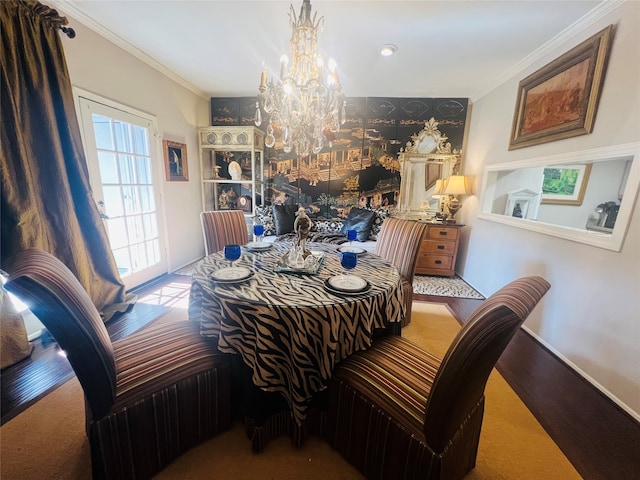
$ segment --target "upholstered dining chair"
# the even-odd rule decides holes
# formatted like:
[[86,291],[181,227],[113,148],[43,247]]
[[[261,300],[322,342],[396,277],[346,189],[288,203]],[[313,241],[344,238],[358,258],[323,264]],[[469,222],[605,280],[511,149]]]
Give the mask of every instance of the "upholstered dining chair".
[[383,223],[373,252],[391,262],[399,270],[403,290],[406,315],[401,323],[402,328],[411,322],[411,310],[413,298],[413,282],[417,260],[422,240],[428,225],[420,222],[389,217]]
[[483,418],[485,386],[489,375],[498,359],[523,322],[546,292],[550,285],[541,277],[526,277],[508,284],[482,303],[455,337],[442,360],[401,337],[393,336],[376,341],[370,349],[352,355],[340,363],[334,372],[329,389],[329,403],[327,417],[328,442],[369,479],[432,479],[453,480],[460,479],[474,468]]
[[206,256],[217,252],[223,250],[225,245],[234,244],[243,245],[249,242],[248,229],[243,212],[240,210],[223,210],[219,211],[205,211],[200,214],[202,228],[203,232]]
[[93,479],[149,479],[185,451],[229,427],[231,423],[230,376],[226,357],[217,350],[215,344],[199,335],[199,325],[188,321],[165,322],[161,320],[121,340],[112,343],[99,314],[85,290],[67,267],[49,253],[33,248],[19,253],[8,270],[10,276],[5,288],[23,300],[49,331],[64,351],[84,391],[87,433],[89,438]]

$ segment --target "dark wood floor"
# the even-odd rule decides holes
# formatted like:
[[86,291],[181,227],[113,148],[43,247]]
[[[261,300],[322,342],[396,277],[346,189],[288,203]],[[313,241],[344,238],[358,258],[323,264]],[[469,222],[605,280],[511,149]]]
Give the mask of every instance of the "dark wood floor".
[[[498,362],[497,368],[579,472],[584,479],[623,480],[640,478],[640,424],[548,351],[522,329],[516,336]],[[71,377],[73,373],[66,359],[58,354],[57,346],[46,336],[35,341],[34,352],[30,358],[1,371],[0,402],[3,424]],[[180,299],[186,298],[191,278],[185,276],[167,275],[140,289],[137,294],[155,300],[149,303],[139,303],[129,312],[110,323],[108,330],[113,339],[121,338],[140,328],[164,313]],[[464,323],[482,301],[478,300],[421,295],[415,295],[414,300],[446,304],[460,323]]]

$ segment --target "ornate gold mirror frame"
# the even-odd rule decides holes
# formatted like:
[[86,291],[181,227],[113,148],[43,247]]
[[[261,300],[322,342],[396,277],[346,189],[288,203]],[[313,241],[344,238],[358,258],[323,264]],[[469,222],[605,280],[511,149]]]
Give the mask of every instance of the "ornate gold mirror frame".
[[439,200],[435,194],[437,181],[445,179],[460,172],[462,155],[460,151],[452,149],[447,137],[438,128],[438,122],[432,117],[425,125],[424,129],[412,136],[405,148],[401,150],[398,158],[400,163],[401,183],[398,205],[398,214],[407,218],[421,218],[428,219],[436,214],[439,208]]

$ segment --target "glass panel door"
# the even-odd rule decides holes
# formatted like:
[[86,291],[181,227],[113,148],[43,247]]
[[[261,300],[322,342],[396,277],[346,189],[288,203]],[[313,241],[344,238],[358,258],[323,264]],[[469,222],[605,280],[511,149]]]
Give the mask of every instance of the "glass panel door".
[[103,217],[111,246],[120,274],[128,289],[165,273],[167,268],[159,225],[161,220],[158,208],[158,196],[155,182],[161,177],[157,173],[162,163],[158,155],[154,138],[155,128],[153,121],[79,96],[80,114],[93,193]]

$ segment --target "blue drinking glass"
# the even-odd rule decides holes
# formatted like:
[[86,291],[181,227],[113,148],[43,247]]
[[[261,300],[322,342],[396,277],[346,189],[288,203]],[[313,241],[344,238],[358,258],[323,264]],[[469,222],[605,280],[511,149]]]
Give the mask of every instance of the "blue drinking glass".
[[357,263],[357,254],[353,252],[342,252],[341,264],[346,270],[350,270],[356,267]]
[[264,234],[264,225],[260,224],[255,224],[253,228],[254,234],[254,240],[259,242],[262,241],[262,237]]
[[[357,231],[355,230],[348,230],[347,233],[347,240],[350,242],[356,240],[357,236]],[[351,246],[351,243],[350,244]]]
[[241,255],[241,249],[240,245],[226,245],[224,248],[224,255],[226,259],[230,261],[230,264],[232,268],[233,266],[233,261],[237,260]]

